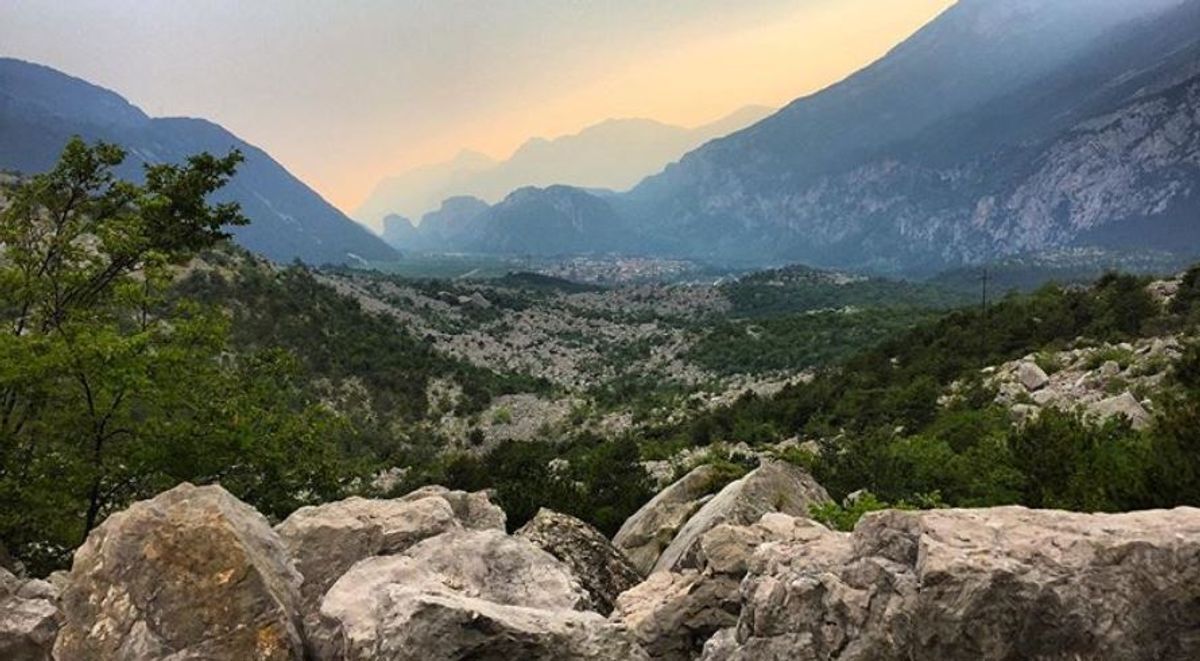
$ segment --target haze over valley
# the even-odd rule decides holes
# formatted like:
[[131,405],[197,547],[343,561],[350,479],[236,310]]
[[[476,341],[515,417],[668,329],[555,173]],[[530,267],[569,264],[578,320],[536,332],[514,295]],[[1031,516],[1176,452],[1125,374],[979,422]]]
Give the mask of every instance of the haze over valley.
[[0,661],[584,659],[592,661],[1193,660],[1200,651],[1200,0],[784,0],[564,3],[557,0],[193,3],[82,0],[0,6]]

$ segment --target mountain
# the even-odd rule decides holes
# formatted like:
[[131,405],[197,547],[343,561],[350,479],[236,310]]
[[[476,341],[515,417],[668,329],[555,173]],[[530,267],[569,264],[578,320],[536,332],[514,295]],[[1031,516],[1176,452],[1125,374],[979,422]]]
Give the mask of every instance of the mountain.
[[415,224],[408,218],[394,213],[383,218],[383,230],[380,236],[389,246],[396,248],[413,248],[415,243],[419,240],[419,231]]
[[670,252],[691,256],[804,261],[820,265],[891,271],[932,269],[1012,253],[1107,239],[1124,243],[1171,236],[1168,227],[1195,227],[1197,170],[1195,81],[1200,33],[1197,2],[1173,0],[962,0],[875,64],[824,91],[796,101],[762,122],[694,151],[620,200],[619,209],[652,233],[671,241]]
[[624,250],[631,232],[624,220],[603,197],[570,186],[551,186],[543,189],[528,187],[517,190],[479,216],[477,234],[465,244],[470,251],[545,256],[576,254],[600,254]]
[[1163,250],[1200,255],[1200,21],[1200,0],[962,0],[873,65],[818,93],[794,101],[771,117],[700,147],[626,193],[601,197],[630,231],[619,250],[705,260],[765,264],[803,262],[818,266],[919,275],[1015,255],[1084,247],[1123,251]]
[[218,195],[218,199],[239,202],[251,225],[231,229],[239,244],[282,263],[296,259],[314,264],[394,259],[396,251],[333,207],[263,151],[210,121],[186,118],[151,118],[117,94],[44,66],[0,57],[0,168],[30,173],[43,171],[53,166],[65,142],[74,135],[117,143],[128,149],[129,157],[118,173],[129,178],[140,178],[143,163],[178,162],[200,150],[223,154],[234,148],[241,149],[246,159],[229,185]]
[[423,216],[412,245],[394,244],[397,248],[462,251],[474,246],[482,231],[481,218],[490,208],[488,204],[482,200],[468,196],[458,196],[445,199],[438,209]]
[[584,129],[576,134],[553,139],[535,138],[526,142],[505,161],[497,162],[481,154],[465,151],[449,162],[424,167],[381,181],[353,216],[362,222],[375,228],[387,214],[396,213],[415,218],[431,210],[448,197],[470,195],[494,204],[516,189],[529,186],[548,187],[557,184],[567,184],[587,188],[625,190],[695,147],[749,125],[770,114],[771,108],[749,106],[715,122],[691,129],[670,125],[647,119],[612,119]]

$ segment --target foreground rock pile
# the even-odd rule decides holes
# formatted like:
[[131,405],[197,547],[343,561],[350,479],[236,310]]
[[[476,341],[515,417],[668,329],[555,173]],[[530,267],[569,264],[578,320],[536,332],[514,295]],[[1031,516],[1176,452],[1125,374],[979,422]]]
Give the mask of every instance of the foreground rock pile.
[[629,520],[613,544],[584,522],[546,509],[513,535],[505,533],[505,514],[484,495],[428,487],[391,501],[348,500],[298,511],[274,528],[261,515],[220,488],[185,484],[109,517],[78,550],[70,573],[47,581],[21,579],[0,569],[0,659],[22,661],[243,659],[325,661],[493,659],[717,660],[1102,659],[1200,659],[1200,510],[1186,508],[1115,515],[1093,515],[1011,508],[874,513],[864,518],[852,534],[832,531],[806,517],[810,507],[829,500],[823,489],[798,467],[768,462],[713,494],[710,469],[702,467],[667,489]]

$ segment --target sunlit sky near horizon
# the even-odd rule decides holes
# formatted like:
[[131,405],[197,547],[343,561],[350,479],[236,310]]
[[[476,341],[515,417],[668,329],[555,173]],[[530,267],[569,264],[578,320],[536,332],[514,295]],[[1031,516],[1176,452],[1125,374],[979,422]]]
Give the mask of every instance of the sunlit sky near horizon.
[[779,106],[836,81],[876,59],[950,5],[954,0],[217,0],[184,3],[162,0],[5,0],[0,6],[0,54],[45,64],[114,90],[153,116],[195,116],[213,120],[264,149],[340,208],[351,212],[381,178],[419,165],[447,160],[465,147],[504,158],[528,137],[564,135],[611,117],[644,117],[687,126],[703,124],[750,104]]

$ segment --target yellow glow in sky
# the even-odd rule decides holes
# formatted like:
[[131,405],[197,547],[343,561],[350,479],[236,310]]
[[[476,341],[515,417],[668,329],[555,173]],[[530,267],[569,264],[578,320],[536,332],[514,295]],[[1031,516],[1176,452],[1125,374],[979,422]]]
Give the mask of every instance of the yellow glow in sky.
[[420,165],[447,160],[466,147],[504,158],[529,137],[558,137],[610,118],[643,117],[689,127],[711,121],[747,105],[781,106],[839,80],[875,60],[952,4],[953,0],[363,0],[207,0],[203,2],[147,2],[143,0],[0,1],[0,54],[43,63],[118,92],[153,116],[199,116],[217,122],[268,153],[344,211],[356,208],[380,179]]

